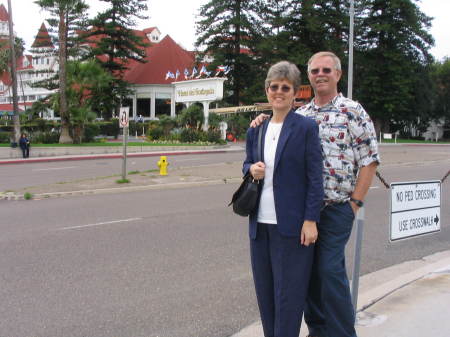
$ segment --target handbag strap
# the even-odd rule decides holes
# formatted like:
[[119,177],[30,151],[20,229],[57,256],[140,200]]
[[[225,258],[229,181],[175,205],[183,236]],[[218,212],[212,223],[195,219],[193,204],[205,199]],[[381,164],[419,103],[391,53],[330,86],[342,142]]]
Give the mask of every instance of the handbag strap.
[[258,132],[258,136],[257,153],[256,162],[258,162],[262,160],[262,148],[261,150],[262,144],[261,146],[262,134],[263,125],[262,123],[259,127]]

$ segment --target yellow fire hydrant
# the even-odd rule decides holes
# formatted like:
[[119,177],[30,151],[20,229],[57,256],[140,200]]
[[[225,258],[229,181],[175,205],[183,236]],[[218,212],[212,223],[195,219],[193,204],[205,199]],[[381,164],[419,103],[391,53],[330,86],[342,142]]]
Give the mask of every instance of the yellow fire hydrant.
[[165,156],[161,156],[159,162],[158,160],[157,164],[160,169],[160,175],[167,175],[167,166],[170,164],[167,161],[167,157]]

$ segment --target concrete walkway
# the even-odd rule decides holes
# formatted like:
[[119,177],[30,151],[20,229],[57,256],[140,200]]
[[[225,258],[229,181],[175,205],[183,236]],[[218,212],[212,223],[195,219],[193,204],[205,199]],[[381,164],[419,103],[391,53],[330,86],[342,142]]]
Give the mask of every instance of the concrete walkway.
[[[450,337],[450,321],[448,317],[450,306],[450,250],[429,256],[417,261],[410,261],[365,275],[360,278],[360,284],[356,330],[359,337],[423,337],[427,336],[440,337]],[[231,337],[263,337],[261,322],[256,322]],[[303,321],[300,337],[306,337],[308,331]]]

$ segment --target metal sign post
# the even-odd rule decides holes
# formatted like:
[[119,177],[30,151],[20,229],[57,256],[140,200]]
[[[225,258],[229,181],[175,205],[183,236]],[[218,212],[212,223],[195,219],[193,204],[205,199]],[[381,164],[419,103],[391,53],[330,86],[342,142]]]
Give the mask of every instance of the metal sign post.
[[[364,218],[364,207],[359,209],[355,221],[356,230],[355,228],[355,245],[353,265],[352,280],[351,286],[352,302],[355,311],[356,313],[357,307],[358,292],[359,282],[360,264],[362,241]],[[353,76],[353,54],[354,32],[354,0],[350,0],[349,17],[350,17],[349,30],[349,48],[348,71],[348,86],[347,97],[352,100]]]
[[122,171],[122,180],[126,180],[126,169],[127,147],[128,138],[129,116],[129,107],[122,107],[120,108],[119,117],[119,124],[120,128],[123,128],[123,152]]
[[361,207],[358,211],[355,221],[356,225],[355,240],[354,257],[353,264],[352,279],[351,286],[352,302],[355,312],[357,311],[358,290],[359,286],[360,263],[361,257],[361,250],[363,233],[364,221],[364,207]]

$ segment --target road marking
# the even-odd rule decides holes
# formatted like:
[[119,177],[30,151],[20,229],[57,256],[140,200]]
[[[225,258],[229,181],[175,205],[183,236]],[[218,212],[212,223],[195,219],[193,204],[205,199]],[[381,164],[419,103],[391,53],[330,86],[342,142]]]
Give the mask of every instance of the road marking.
[[374,186],[370,187],[370,189],[377,189],[381,187],[378,186]]
[[130,218],[128,219],[116,220],[104,222],[97,223],[84,225],[75,226],[60,228],[57,230],[64,230],[79,229],[92,227],[104,225],[119,223],[124,222],[129,222],[143,219],[141,218]]
[[191,158],[187,159],[176,159],[176,162],[180,162],[191,161],[196,161],[201,159],[199,158]]
[[78,166],[72,166],[70,167],[62,167],[52,168],[36,169],[32,169],[32,171],[41,171],[58,170],[67,169],[78,168]]

